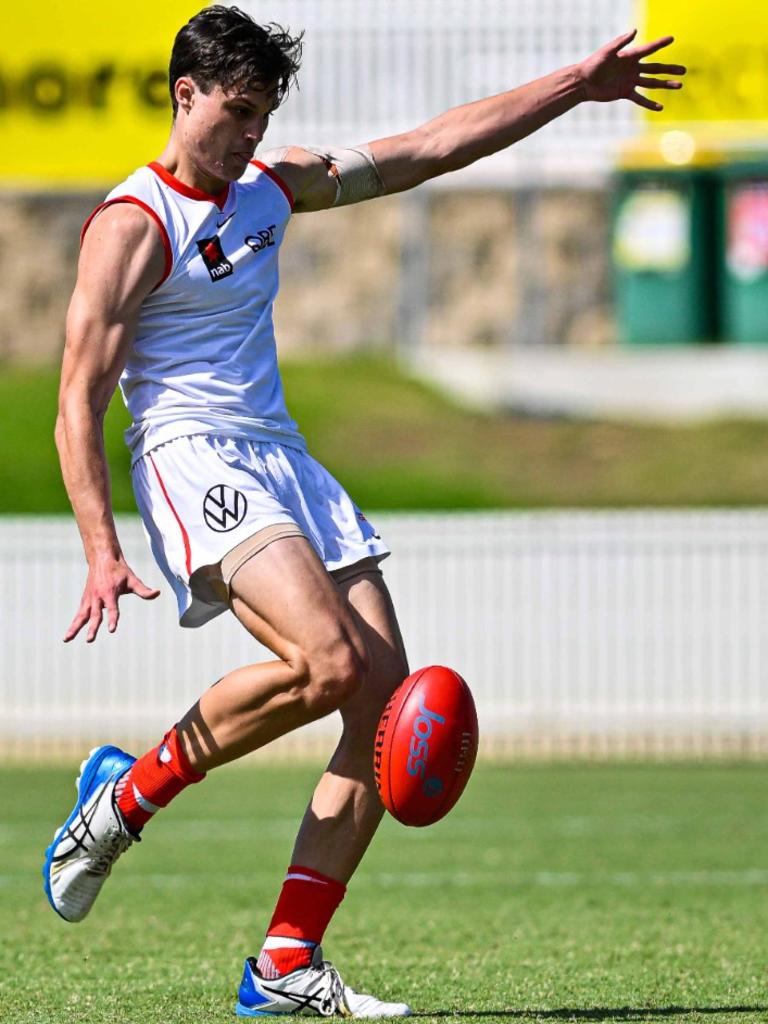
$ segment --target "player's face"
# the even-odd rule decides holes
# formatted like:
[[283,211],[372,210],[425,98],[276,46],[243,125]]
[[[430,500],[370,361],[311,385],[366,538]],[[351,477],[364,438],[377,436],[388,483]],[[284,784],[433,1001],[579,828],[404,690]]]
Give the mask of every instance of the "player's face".
[[276,104],[275,89],[257,89],[245,87],[235,87],[225,92],[220,86],[214,86],[207,95],[192,84],[192,88],[184,108],[183,139],[186,152],[201,173],[221,182],[235,181],[241,177],[265,133],[270,115]]

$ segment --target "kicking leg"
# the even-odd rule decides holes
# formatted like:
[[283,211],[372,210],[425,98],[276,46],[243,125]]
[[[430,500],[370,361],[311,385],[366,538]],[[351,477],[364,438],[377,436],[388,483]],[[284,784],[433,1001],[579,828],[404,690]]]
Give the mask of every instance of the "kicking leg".
[[301,725],[336,710],[355,693],[367,673],[367,649],[352,610],[306,540],[294,537],[276,540],[238,570],[233,582],[233,610],[256,638],[273,650],[280,660],[235,670],[212,687],[165,737],[163,743],[137,760],[113,747],[100,748],[84,764],[78,784],[78,802],[47,852],[44,872],[46,891],[53,908],[69,921],[81,920],[89,911],[118,856],[130,845],[150,816],[211,768],[232,760]]
[[232,580],[232,610],[247,630],[281,660],[244,667],[230,673],[209,689],[177,725],[191,766],[200,773],[237,758],[310,721],[325,716],[345,704],[361,686],[368,670],[368,655],[359,620],[305,538],[289,537],[274,542],[242,566]]

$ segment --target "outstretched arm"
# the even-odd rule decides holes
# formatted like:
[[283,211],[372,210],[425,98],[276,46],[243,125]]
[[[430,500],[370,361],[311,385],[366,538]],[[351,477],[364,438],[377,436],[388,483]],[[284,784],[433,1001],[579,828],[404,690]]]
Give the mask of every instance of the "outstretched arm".
[[[673,37],[664,37],[647,44],[631,46],[636,30],[615,38],[583,61],[504,93],[454,108],[412,131],[371,142],[369,148],[386,194],[408,190],[429,179],[459,169],[510,146],[585,101],[606,102],[625,99],[654,112],[662,109],[661,104],[643,95],[638,89],[679,90],[681,81],[661,79],[657,75],[685,75],[685,66],[665,63],[643,63],[646,58],[670,45]],[[337,185],[329,162],[303,149],[288,149],[278,170],[293,186],[297,212],[323,209],[335,204]]]
[[95,640],[106,608],[110,633],[118,626],[118,596],[132,592],[143,598],[154,598],[160,593],[145,586],[126,564],[117,536],[111,505],[109,474],[104,450],[103,419],[130,347],[142,302],[161,278],[164,266],[162,245],[157,230],[145,213],[125,203],[103,210],[86,233],[80,259],[77,284],[68,311],[66,344],[63,359],[56,436],[63,478],[73,508],[88,563],[88,575],[80,606],[64,638],[68,642],[87,624],[87,641]]
[[666,37],[642,46],[629,47],[636,33],[632,31],[617,38],[580,63],[557,71],[511,91],[451,110],[413,132],[371,143],[371,150],[388,194],[408,189],[426,180],[463,167],[516,143],[584,101],[605,102],[624,99],[651,110],[661,110],[663,106],[638,92],[638,88],[679,89],[680,81],[654,78],[658,74],[684,75],[686,69],[680,65],[657,64],[644,67],[641,60],[671,44],[672,38]]

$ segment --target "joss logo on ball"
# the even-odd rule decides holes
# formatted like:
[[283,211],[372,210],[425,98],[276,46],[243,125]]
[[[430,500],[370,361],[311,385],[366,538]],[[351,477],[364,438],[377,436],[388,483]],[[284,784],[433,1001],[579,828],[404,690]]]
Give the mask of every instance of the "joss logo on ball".
[[409,751],[410,751],[406,766],[407,773],[413,776],[425,777],[427,761],[429,754],[429,740],[432,735],[434,724],[445,725],[445,717],[440,715],[426,707],[423,696],[420,694],[418,708],[420,713],[414,721],[410,740]]

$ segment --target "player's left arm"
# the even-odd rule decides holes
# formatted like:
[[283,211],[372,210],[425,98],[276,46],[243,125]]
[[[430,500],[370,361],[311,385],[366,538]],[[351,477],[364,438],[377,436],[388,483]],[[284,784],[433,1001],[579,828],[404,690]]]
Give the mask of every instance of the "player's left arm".
[[683,84],[676,79],[657,78],[658,74],[684,76],[686,69],[680,64],[644,62],[648,58],[674,41],[668,36],[643,45],[630,46],[636,34],[635,29],[611,41],[579,63],[564,68],[512,90],[449,110],[418,128],[356,148],[323,151],[292,148],[281,152],[275,167],[294,191],[295,212],[313,211],[410,189],[432,178],[469,165],[482,158],[506,148],[585,101],[607,102],[625,99],[654,112],[663,109],[661,104],[645,96],[639,89],[677,90]]

